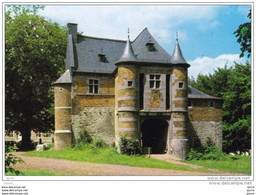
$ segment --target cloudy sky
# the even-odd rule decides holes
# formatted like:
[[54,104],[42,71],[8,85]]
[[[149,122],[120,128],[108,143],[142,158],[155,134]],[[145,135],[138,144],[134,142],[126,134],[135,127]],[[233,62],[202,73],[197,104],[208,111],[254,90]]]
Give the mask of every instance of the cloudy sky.
[[203,74],[213,73],[213,70],[218,67],[231,66],[234,61],[239,62],[244,62],[248,59],[239,59],[240,49],[240,45],[236,42],[236,38],[233,33],[237,29],[239,25],[248,21],[247,17],[250,7],[248,4],[224,5],[218,5],[202,4],[198,5],[192,4],[182,4],[178,5],[170,4],[131,4],[127,5],[121,4],[100,4],[96,5],[82,4],[64,4],[52,5],[48,4],[39,14],[44,16],[51,21],[56,22],[63,26],[70,22],[78,24],[78,31],[83,33],[84,35],[125,40],[127,39],[127,29],[130,28],[130,37],[133,41],[146,26],[153,36],[163,47],[168,53],[172,54],[174,47],[177,30],[179,41],[184,57],[191,66],[189,69],[189,75],[195,77],[200,73]]

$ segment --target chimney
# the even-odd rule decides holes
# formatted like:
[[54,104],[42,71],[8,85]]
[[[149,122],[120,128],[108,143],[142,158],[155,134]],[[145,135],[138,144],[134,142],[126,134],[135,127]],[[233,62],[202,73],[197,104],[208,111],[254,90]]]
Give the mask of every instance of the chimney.
[[73,23],[68,23],[67,25],[68,31],[68,35],[71,34],[73,38],[74,43],[76,44],[77,42],[77,24]]

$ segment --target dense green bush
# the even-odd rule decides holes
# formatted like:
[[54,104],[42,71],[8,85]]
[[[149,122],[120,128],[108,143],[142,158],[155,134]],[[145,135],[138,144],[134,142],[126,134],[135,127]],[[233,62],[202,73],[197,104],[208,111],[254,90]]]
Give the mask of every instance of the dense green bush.
[[53,143],[51,144],[43,145],[43,149],[45,150],[49,150],[54,148],[54,144]]
[[5,146],[5,173],[14,173],[15,175],[19,175],[23,174],[19,171],[13,168],[12,166],[15,165],[15,164],[21,162],[19,163],[24,162],[21,158],[17,157],[11,153],[14,152],[14,147],[12,146]]
[[125,154],[132,155],[140,154],[141,152],[140,147],[139,140],[133,137],[122,136],[120,139],[119,145],[120,151],[121,154]]
[[103,141],[105,140],[100,139],[97,139],[93,140],[93,141],[91,145],[91,148],[102,148],[106,146],[107,144]]
[[79,138],[77,139],[77,143],[84,143],[85,144],[92,143],[93,139],[92,138],[86,130],[83,130],[79,132]]
[[206,147],[202,147],[194,149],[191,149],[187,155],[186,159],[189,160],[220,160],[224,158],[225,156],[225,155],[220,149],[216,147],[210,139],[209,140],[208,138]]

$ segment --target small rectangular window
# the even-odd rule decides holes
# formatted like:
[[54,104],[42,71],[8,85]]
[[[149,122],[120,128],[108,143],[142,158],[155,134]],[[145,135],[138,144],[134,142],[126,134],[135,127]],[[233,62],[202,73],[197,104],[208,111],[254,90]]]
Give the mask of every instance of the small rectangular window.
[[98,94],[99,90],[99,81],[94,79],[89,79],[89,93]]
[[161,84],[160,76],[162,75],[155,75],[151,74],[149,77],[150,81],[149,79],[149,84],[150,86],[148,87],[155,89],[161,88],[160,87],[160,82]]
[[192,100],[188,100],[188,107],[192,107],[193,103]]
[[179,82],[179,88],[183,88],[184,84],[183,82]]
[[210,101],[209,103],[209,107],[212,108],[214,108],[215,104],[214,106],[215,102],[214,101]]
[[127,84],[128,87],[132,87],[133,85],[133,81],[128,81]]

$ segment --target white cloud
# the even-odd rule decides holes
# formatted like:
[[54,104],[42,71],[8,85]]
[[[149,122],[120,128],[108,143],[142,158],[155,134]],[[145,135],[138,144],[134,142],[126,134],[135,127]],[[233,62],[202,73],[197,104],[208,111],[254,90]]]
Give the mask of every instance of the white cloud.
[[239,54],[223,54],[215,58],[206,57],[196,58],[195,60],[187,62],[191,65],[189,69],[188,68],[188,73],[190,77],[192,76],[195,78],[197,78],[198,74],[210,74],[214,73],[214,70],[217,70],[218,67],[222,68],[226,65],[228,67],[234,65],[234,62],[241,63],[245,63],[247,59],[243,58],[239,58]]
[[[104,6],[94,6],[83,5],[79,6],[47,6],[40,14],[50,19],[59,23],[64,26],[66,23],[71,22],[78,23],[78,30],[87,35],[110,38],[123,39],[127,39],[127,29],[130,28],[131,35],[130,36],[132,40],[147,26],[154,37],[158,37],[163,42],[170,41],[170,39],[175,40],[175,37],[169,37],[177,30],[179,30],[179,25],[184,25],[188,22],[199,24],[212,28],[216,26],[217,22],[215,20],[218,14],[219,7],[215,6],[161,6],[157,5],[153,6],[145,5],[144,6],[140,5],[134,6],[135,5],[123,6],[112,6],[108,5]],[[205,25],[205,23],[210,23],[214,25]],[[183,33],[185,36],[186,32]]]

